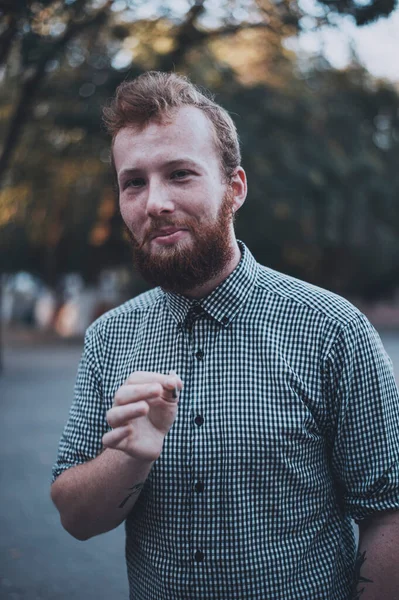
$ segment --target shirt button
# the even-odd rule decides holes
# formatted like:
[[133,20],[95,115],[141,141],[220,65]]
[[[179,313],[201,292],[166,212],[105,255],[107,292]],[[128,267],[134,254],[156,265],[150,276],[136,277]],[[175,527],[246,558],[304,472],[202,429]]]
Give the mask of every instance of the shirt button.
[[195,555],[194,557],[197,562],[202,562],[204,559],[204,553],[200,551],[196,551]]
[[203,310],[202,306],[198,304],[194,304],[191,309],[191,310],[194,314],[198,315],[202,314]]
[[201,481],[197,481],[195,485],[195,491],[198,493],[202,493],[204,490],[204,483]]
[[229,322],[229,320],[227,316],[224,316],[221,320],[221,321],[223,325],[227,325]]
[[204,354],[205,353],[201,350],[199,350],[195,353],[195,357],[198,359],[196,360],[203,360]]
[[197,415],[194,421],[197,426],[202,426],[204,422],[204,418],[200,415]]

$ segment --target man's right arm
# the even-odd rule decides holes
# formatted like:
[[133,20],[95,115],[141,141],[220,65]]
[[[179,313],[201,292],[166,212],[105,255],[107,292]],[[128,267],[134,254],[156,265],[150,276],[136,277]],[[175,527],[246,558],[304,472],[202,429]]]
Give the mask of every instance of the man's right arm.
[[176,374],[164,375],[156,373],[138,372],[132,374],[116,393],[113,406],[107,413],[107,420],[113,429],[103,436],[104,451],[91,461],[71,468],[62,473],[52,485],[51,498],[59,511],[64,528],[77,539],[84,540],[117,527],[133,508],[154,462],[161,454],[164,438],[173,423],[177,413],[178,392],[182,387],[182,382]]
[[135,504],[153,463],[140,461],[119,450],[105,449],[98,457],[86,463],[72,467],[61,474],[53,484],[51,488],[51,497],[60,514],[62,525],[71,535],[80,540],[85,540],[96,535],[112,530],[124,520]]

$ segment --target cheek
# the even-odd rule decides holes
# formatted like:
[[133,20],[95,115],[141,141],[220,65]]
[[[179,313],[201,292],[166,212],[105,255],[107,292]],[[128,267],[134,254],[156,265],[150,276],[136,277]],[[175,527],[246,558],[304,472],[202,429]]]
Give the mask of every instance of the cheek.
[[122,203],[120,203],[120,211],[122,218],[126,225],[128,225],[129,221],[131,220],[129,217],[129,212],[127,207],[126,204]]
[[132,225],[138,223],[140,217],[137,209],[132,202],[127,201],[122,198],[119,203],[120,211],[123,220],[130,230],[133,228]]
[[120,213],[124,222],[126,223],[127,219],[127,211],[125,203],[119,199],[119,205]]
[[213,190],[209,190],[207,194],[202,194],[197,196],[193,195],[189,203],[186,204],[186,208],[187,212],[194,214],[202,220],[208,221],[212,221],[217,217],[220,204],[217,199],[218,197]]
[[216,221],[218,217],[220,206],[220,204],[217,204],[213,202],[207,202],[203,207],[203,215],[202,215],[204,220],[210,222],[208,223],[212,223]]

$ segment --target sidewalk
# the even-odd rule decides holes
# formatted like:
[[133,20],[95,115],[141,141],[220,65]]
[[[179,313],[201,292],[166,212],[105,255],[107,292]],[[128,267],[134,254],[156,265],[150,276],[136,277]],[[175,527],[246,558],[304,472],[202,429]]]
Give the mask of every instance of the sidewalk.
[[33,327],[14,326],[10,327],[4,327],[2,332],[4,347],[14,347],[26,345],[29,346],[37,344],[41,346],[48,345],[64,347],[69,346],[83,345],[83,336],[64,338],[60,336],[55,332],[50,330],[40,330]]
[[67,417],[72,398],[77,366],[81,352],[81,341],[66,341],[19,331],[5,336],[4,369],[0,377],[0,392],[2,415],[0,422],[0,451],[2,458],[0,497],[0,599],[5,600],[97,600],[104,598],[123,600],[129,598],[124,553],[124,532],[122,526],[111,532],[84,542],[79,542],[66,533],[60,523],[58,514],[50,499],[51,468],[56,458],[59,439]]

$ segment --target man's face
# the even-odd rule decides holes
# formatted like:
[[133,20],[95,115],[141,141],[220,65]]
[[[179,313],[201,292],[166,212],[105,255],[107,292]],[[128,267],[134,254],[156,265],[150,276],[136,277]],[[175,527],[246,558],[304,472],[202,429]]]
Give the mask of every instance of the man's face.
[[222,271],[232,257],[234,240],[232,221],[232,210],[237,208],[232,187],[223,180],[220,162],[214,143],[212,125],[202,111],[194,107],[184,107],[176,111],[169,120],[151,122],[143,129],[132,127],[122,129],[115,138],[113,150],[120,192],[120,209],[132,242],[134,260],[142,275],[153,284],[160,285],[165,289],[182,293],[205,283]]

